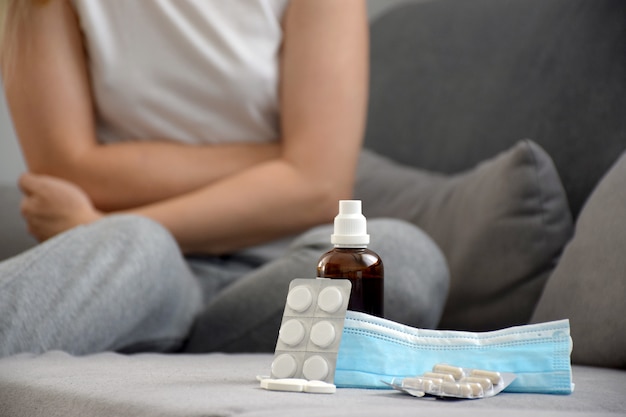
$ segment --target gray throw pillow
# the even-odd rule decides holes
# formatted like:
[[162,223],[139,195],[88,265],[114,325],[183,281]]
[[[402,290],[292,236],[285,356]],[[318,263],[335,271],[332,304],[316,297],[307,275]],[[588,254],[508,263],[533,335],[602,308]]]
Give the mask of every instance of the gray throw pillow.
[[565,318],[570,320],[573,343],[572,361],[579,364],[626,368],[626,292],[626,153],[624,153],[599,183],[584,205],[576,223],[575,235],[565,248],[562,258],[547,284],[532,318],[533,323]]
[[433,238],[447,258],[451,275],[450,292],[439,328],[479,331],[495,329],[528,323],[547,278],[555,266],[565,244],[571,236],[572,222],[567,199],[557,172],[549,155],[533,141],[523,140],[510,149],[480,164],[470,171],[450,176],[425,171],[401,165],[371,153],[364,153],[360,162],[355,197],[363,200],[364,214],[368,217],[394,216],[408,220],[420,227]]

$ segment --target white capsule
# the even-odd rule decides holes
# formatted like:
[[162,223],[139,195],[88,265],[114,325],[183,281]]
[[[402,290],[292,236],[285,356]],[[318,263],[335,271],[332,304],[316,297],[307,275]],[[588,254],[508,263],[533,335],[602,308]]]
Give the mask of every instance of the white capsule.
[[444,383],[443,385],[442,383],[442,388],[441,393],[446,395],[453,396],[460,396],[460,387],[458,383]]
[[470,376],[473,377],[487,378],[491,381],[493,385],[497,385],[501,384],[503,380],[502,379],[500,372],[481,370],[473,370],[470,372]]
[[420,391],[431,394],[436,395],[440,393],[443,381],[437,378],[419,377],[413,378],[405,378],[402,382],[402,388],[410,389]]
[[481,384],[477,383],[467,383],[467,384],[471,390],[471,398],[480,398],[484,397],[485,393],[485,392]]
[[433,367],[432,371],[437,373],[441,373],[448,374],[452,375],[455,380],[459,380],[460,379],[464,376],[464,372],[462,368],[445,364],[438,364]]
[[433,383],[431,380],[424,379],[419,377],[413,378],[408,377],[403,379],[400,386],[403,388],[413,389],[421,391],[427,391],[432,389]]
[[460,380],[460,382],[465,383],[476,383],[480,385],[484,391],[488,391],[492,389],[493,385],[490,379],[482,377],[465,377]]
[[470,399],[473,398],[481,398],[484,394],[483,390],[480,384],[468,383],[444,383],[442,386],[442,395],[452,396],[454,397]]
[[439,379],[443,382],[455,382],[455,378],[450,374],[446,373],[432,372],[425,372],[422,377],[425,377]]

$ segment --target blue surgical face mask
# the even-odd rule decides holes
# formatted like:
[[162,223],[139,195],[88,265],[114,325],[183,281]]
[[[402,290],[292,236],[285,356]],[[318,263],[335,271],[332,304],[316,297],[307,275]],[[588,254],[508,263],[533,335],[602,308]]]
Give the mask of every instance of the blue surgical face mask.
[[346,317],[337,363],[334,382],[339,387],[378,388],[389,388],[381,381],[390,381],[394,378],[420,375],[431,370],[434,364],[445,363],[461,367],[515,373],[517,378],[505,391],[512,392],[570,394],[573,390],[570,357],[572,345],[568,320],[513,327],[501,330],[481,333],[458,331],[445,331],[417,329],[366,314],[349,311]]

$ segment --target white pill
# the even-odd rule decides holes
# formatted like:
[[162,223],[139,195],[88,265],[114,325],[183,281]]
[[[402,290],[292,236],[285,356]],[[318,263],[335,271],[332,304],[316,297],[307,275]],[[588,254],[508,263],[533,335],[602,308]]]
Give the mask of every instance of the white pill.
[[412,389],[431,393],[435,390],[439,388],[441,382],[437,383],[437,382],[427,378],[416,377],[418,378],[404,378],[401,385],[404,388]]
[[465,383],[476,383],[480,385],[484,391],[492,390],[493,386],[493,385],[490,379],[482,377],[465,377],[460,380],[460,382]]
[[461,384],[455,383],[444,383],[442,386],[442,394],[444,394],[452,396],[462,396],[462,389]]
[[306,379],[311,380],[319,380],[324,381],[328,375],[329,367],[327,361],[322,357],[318,355],[309,357],[304,363],[303,368],[303,374]]
[[301,392],[303,393],[305,385],[307,381],[303,379],[289,378],[283,379],[270,379],[262,381],[262,388],[265,381],[265,389],[275,391]]
[[442,381],[443,382],[455,382],[454,378],[451,374],[434,372],[424,372],[423,377],[438,379]]
[[297,364],[296,360],[292,355],[288,354],[281,354],[274,359],[271,366],[272,375],[278,378],[289,378],[295,375],[297,368]]
[[484,397],[484,390],[480,383],[467,383],[471,390],[471,397],[474,398],[480,398]]
[[284,323],[281,327],[279,331],[279,339],[284,343],[290,346],[295,346],[299,344],[304,338],[305,334],[305,329],[303,324],[299,320],[295,319],[291,319]]
[[317,380],[312,381],[308,381],[304,386],[304,392],[310,393],[327,394],[331,394],[336,392],[336,385]]
[[499,372],[490,371],[482,370],[473,370],[470,372],[470,376],[475,377],[487,378],[491,381],[493,385],[498,385],[502,382],[502,378]]
[[442,393],[444,394],[461,398],[477,398],[483,396],[483,390],[480,384],[472,383],[444,383],[442,386]]
[[318,297],[318,306],[324,311],[328,313],[334,313],[339,310],[342,305],[344,300],[341,291],[335,287],[325,287],[320,293]]
[[464,372],[462,368],[454,366],[443,364],[438,364],[433,367],[432,371],[438,373],[440,373],[449,374],[453,376],[455,380],[459,380],[460,379],[464,376]]
[[287,305],[292,309],[297,312],[302,312],[308,309],[313,301],[313,297],[310,290],[305,286],[301,285],[293,288],[289,293],[287,299]]
[[335,327],[331,323],[327,321],[320,321],[314,325],[311,329],[311,333],[310,338],[312,342],[316,345],[321,348],[326,348],[332,344],[335,341],[336,335]]

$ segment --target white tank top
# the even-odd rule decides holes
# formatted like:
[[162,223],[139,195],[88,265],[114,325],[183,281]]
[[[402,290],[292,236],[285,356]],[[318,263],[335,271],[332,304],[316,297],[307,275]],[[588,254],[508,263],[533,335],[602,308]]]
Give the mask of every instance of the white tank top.
[[279,52],[282,40],[281,20],[288,0],[72,0],[84,35],[97,115],[97,136],[101,142],[128,140],[170,140],[193,144],[273,141],[278,138],[278,95]]

